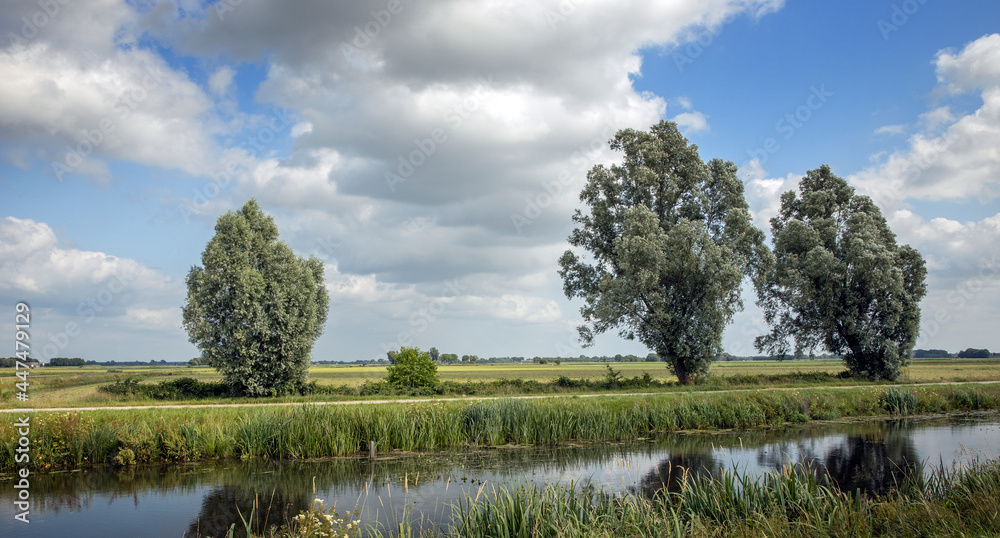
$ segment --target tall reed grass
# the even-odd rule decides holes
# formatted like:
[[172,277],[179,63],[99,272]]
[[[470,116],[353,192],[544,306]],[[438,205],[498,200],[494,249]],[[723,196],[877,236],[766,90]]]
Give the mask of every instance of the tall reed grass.
[[[652,498],[631,492],[615,495],[591,488],[554,485],[536,486],[517,484],[488,488],[452,507],[451,523],[435,530],[413,524],[419,514],[405,513],[388,527],[372,524],[344,528],[348,536],[395,537],[430,535],[470,538],[598,537],[628,538],[632,537],[827,536],[997,536],[1000,532],[1000,462],[975,460],[964,467],[932,470],[928,478],[880,497],[841,491],[811,470],[791,467],[757,476],[731,472],[718,476],[698,474],[682,480],[678,489],[670,492],[658,491]],[[299,538],[316,535],[308,525],[278,527],[253,538]],[[296,521],[336,521],[337,514],[314,507],[298,517]]]
[[[206,409],[153,409],[134,411],[37,412],[31,416],[31,466],[38,470],[106,463],[121,465],[235,458],[297,459],[355,455],[367,451],[369,442],[375,440],[377,451],[428,451],[463,445],[549,445],[571,441],[622,441],[680,430],[752,429],[786,423],[849,417],[1000,409],[1000,385],[974,388],[954,387],[917,388],[902,396],[877,387],[846,390],[757,391],[751,393],[563,398],[528,400],[506,399],[476,401],[281,407]],[[0,470],[13,470],[17,435],[13,420],[0,421]]]

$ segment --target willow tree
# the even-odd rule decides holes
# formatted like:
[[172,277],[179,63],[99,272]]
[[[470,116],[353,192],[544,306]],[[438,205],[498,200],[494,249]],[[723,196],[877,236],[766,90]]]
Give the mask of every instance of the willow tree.
[[791,190],[782,195],[780,213],[770,220],[776,262],[758,286],[758,301],[772,332],[757,338],[755,344],[759,350],[783,356],[793,347],[798,356],[821,346],[830,352],[842,354],[849,372],[856,377],[896,380],[902,367],[909,363],[919,331],[919,302],[926,293],[924,261],[918,251],[907,245],[898,246],[894,235],[878,208],[869,197],[857,195],[849,185],[825,166],[807,173],[799,183],[799,194]]
[[578,328],[583,345],[591,345],[596,335],[617,327],[620,337],[639,340],[666,362],[682,384],[693,383],[696,376],[707,373],[712,362],[721,353],[723,329],[743,306],[740,293],[744,276],[757,273],[771,260],[762,232],[753,225],[735,164],[716,159],[706,164],[673,123],[662,121],[646,132],[629,129],[619,131],[611,141],[611,148],[624,154],[622,165],[592,167],[579,199],[590,207],[588,214],[577,210],[572,219],[579,225],[569,237],[569,243],[588,252],[589,261],[568,250],[559,259],[566,297],[584,299],[580,312],[585,323]]
[[315,341],[322,333],[328,312],[328,298],[323,279],[323,266],[319,258],[302,259],[278,238],[278,230],[272,218],[263,213],[255,200],[250,200],[237,212],[228,212],[219,218],[213,236],[202,255],[202,267],[192,267],[187,277],[188,296],[183,311],[183,323],[191,342],[198,346],[206,363],[218,369],[235,394],[253,396],[277,395],[301,390],[307,381],[311,350]]

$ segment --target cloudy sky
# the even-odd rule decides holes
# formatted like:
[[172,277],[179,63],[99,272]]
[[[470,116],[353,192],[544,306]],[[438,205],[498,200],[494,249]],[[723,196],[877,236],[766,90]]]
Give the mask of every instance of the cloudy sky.
[[[511,356],[648,353],[643,346],[607,333],[588,351],[576,344],[579,305],[564,298],[556,260],[564,250],[587,169],[616,160],[606,141],[620,127],[645,129],[662,119],[674,120],[706,159],[719,157],[739,164],[756,222],[765,229],[782,192],[794,188],[804,172],[825,164],[878,202],[900,240],[921,250],[930,269],[919,348],[1000,347],[1000,23],[1000,5],[994,0],[672,0],[627,2],[604,0],[376,0],[372,2],[284,1],[4,0],[0,17],[0,305],[31,304],[35,355],[111,360],[186,360],[198,354],[179,324],[185,275],[197,263],[219,215],[254,197],[276,221],[283,240],[300,254],[323,258],[332,308],[325,331],[314,351],[315,360],[370,359],[405,344],[460,354]],[[765,331],[748,289],[746,305],[725,334],[729,353],[751,354],[753,337]]]

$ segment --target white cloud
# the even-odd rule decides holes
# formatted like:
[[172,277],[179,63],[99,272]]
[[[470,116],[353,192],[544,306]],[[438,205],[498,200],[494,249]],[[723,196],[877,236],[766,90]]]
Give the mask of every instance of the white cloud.
[[895,125],[886,125],[878,128],[874,133],[878,135],[884,134],[889,135],[896,135],[903,134],[905,131],[907,126],[904,124],[899,124]]
[[890,153],[875,165],[851,177],[851,182],[885,207],[893,208],[905,198],[932,200],[993,200],[1000,194],[1000,124],[1000,35],[993,33],[970,43],[960,52],[942,51],[936,58],[938,79],[943,87],[954,93],[979,90],[983,103],[978,110],[957,118],[948,106],[936,107],[921,116],[922,131],[910,136],[907,149]]
[[942,106],[920,115],[921,122],[927,130],[932,131],[944,126],[954,123],[956,119],[948,106]]
[[939,52],[936,59],[938,80],[941,84],[957,92],[964,92],[976,89],[986,90],[995,89],[1000,79],[1000,34],[992,34],[983,37],[969,44],[959,53],[949,50]]
[[208,78],[208,85],[213,94],[219,96],[225,96],[231,85],[236,72],[230,66],[222,66]]
[[45,359],[57,356],[79,356],[85,354],[80,350],[106,350],[115,341],[127,341],[132,328],[152,329],[161,333],[153,340],[164,345],[163,354],[185,347],[183,333],[180,329],[179,305],[184,301],[183,285],[135,261],[101,252],[62,247],[52,228],[43,222],[7,217],[0,219],[0,299],[9,304],[23,300],[28,301],[33,315],[32,339],[36,341],[34,356]]
[[706,116],[700,112],[695,111],[693,112],[686,112],[676,115],[671,119],[685,132],[695,133],[706,132],[710,129]]
[[47,224],[13,217],[0,218],[0,291],[13,292],[24,292],[62,301],[69,297],[83,298],[120,283],[137,283],[146,288],[162,289],[170,285],[170,281],[151,270],[132,260],[118,258],[101,252],[87,251],[60,247],[54,232]]

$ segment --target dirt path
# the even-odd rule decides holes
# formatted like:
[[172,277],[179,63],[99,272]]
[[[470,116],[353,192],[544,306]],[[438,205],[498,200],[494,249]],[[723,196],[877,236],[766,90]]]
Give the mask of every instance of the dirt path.
[[862,388],[912,387],[999,384],[1000,381],[970,381],[968,382],[940,382],[881,385],[863,385],[803,387],[755,388],[676,392],[616,393],[607,393],[506,396],[436,398],[424,399],[412,398],[408,399],[358,400],[319,402],[285,402],[217,404],[183,404],[83,407],[31,408],[0,409],[1,413],[89,411],[113,410],[176,409],[254,407],[268,407],[314,405],[351,405],[403,403],[473,401],[508,399],[536,399],[578,397],[583,398],[625,396],[642,396],[698,394],[740,393],[767,390],[780,391],[822,389],[835,390],[844,390]]

